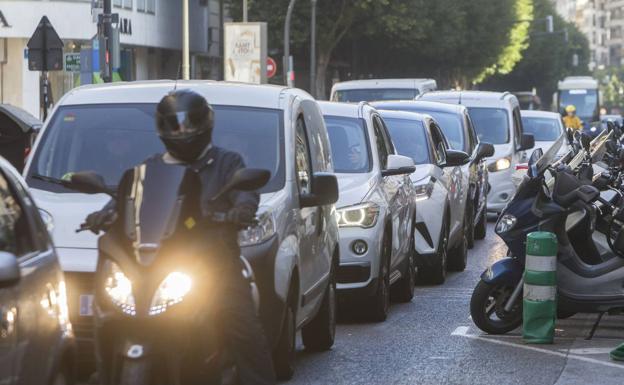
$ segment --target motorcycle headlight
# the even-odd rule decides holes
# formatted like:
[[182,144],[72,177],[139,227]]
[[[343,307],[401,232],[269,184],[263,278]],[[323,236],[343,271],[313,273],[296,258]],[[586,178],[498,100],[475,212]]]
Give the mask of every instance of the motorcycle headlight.
[[494,162],[489,164],[487,169],[491,172],[495,172],[503,170],[510,168],[511,164],[511,158],[509,157],[503,157],[505,158],[501,158]]
[[434,187],[434,183],[430,180],[428,180],[423,183],[421,180],[421,182],[417,182],[414,186],[416,191],[416,201],[420,201],[428,199],[431,197]]
[[184,297],[189,293],[192,287],[192,278],[187,274],[180,272],[172,272],[162,281],[153,298],[150,306],[149,315],[155,315],[160,314],[166,311],[170,307],[183,301]]
[[132,316],[136,315],[136,305],[132,290],[132,282],[123,272],[117,264],[111,261],[105,261],[105,269],[109,273],[105,275],[105,284],[104,288],[112,303],[119,308],[124,313]]
[[499,218],[495,229],[496,233],[501,234],[510,231],[515,225],[517,221],[516,217],[512,215],[506,214]]
[[54,228],[54,221],[52,215],[46,211],[42,209],[39,209],[40,215],[42,220],[48,231],[48,232],[52,232]]
[[261,213],[258,217],[258,223],[254,226],[250,227],[239,232],[238,239],[240,247],[256,245],[263,242],[272,237],[276,233],[275,225],[275,221],[272,213],[269,209],[263,212],[261,208]]
[[375,203],[370,202],[366,203],[347,207],[336,210],[336,215],[339,228],[340,227],[353,227],[370,228],[375,226],[379,213],[379,206]]

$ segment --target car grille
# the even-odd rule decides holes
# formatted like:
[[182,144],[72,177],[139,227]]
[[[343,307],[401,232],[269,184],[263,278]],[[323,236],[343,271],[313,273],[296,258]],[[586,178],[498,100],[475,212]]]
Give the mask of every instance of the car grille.
[[339,266],[338,270],[337,279],[337,283],[350,283],[365,282],[369,279],[371,271],[370,265],[362,266],[364,265],[347,265],[343,266]]

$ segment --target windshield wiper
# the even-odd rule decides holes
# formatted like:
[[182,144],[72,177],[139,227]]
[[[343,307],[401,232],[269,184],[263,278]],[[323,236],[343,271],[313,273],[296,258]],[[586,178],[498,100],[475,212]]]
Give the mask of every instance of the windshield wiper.
[[61,185],[62,186],[67,187],[68,183],[68,181],[38,174],[33,174],[29,176],[35,179],[40,180],[46,182],[57,185]]

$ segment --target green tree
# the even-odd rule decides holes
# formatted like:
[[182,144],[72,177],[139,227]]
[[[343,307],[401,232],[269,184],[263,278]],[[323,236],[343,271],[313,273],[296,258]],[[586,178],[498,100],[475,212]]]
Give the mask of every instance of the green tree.
[[[565,22],[556,12],[550,0],[534,0],[534,19],[530,29],[531,35],[528,48],[524,52],[523,57],[509,74],[498,74],[484,82],[480,87],[500,90],[521,91],[530,91],[535,88],[542,100],[543,107],[548,107],[553,94],[557,89],[557,82],[570,75],[583,75],[588,74],[589,48],[587,39],[574,24]],[[546,33],[546,24],[544,20],[549,15],[554,15],[554,33],[550,34]],[[577,55],[579,59],[578,66],[573,65],[573,55]]]

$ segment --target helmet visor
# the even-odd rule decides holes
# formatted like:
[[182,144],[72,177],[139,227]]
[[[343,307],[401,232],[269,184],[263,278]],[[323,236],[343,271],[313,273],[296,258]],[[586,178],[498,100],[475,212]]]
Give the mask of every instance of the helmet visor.
[[205,115],[200,113],[189,111],[178,111],[173,114],[161,115],[159,121],[158,128],[158,132],[160,136],[168,138],[182,138],[194,136],[204,131],[206,126]]

